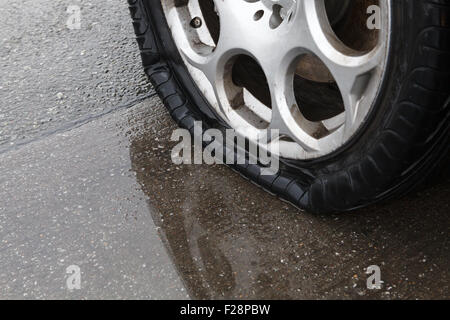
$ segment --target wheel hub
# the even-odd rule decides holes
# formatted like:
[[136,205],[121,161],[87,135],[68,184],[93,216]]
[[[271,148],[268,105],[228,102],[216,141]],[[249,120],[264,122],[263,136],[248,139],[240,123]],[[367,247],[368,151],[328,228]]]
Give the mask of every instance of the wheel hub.
[[260,0],[262,3],[267,9],[269,11],[279,19],[284,20],[288,18],[294,13],[296,6],[296,4],[297,0]]
[[[266,8],[274,14],[279,16],[283,21],[288,18],[295,13],[296,5],[297,1],[303,1],[301,0],[259,0]],[[325,0],[326,4],[327,13],[329,17],[331,25],[334,25],[340,21],[344,17],[345,13],[348,9],[350,4],[350,0]],[[257,2],[258,0],[252,1]]]
[[[198,87],[219,116],[240,134],[249,138],[267,135],[267,130],[276,129],[280,131],[280,139],[268,143],[279,143],[281,157],[293,159],[314,159],[331,153],[346,143],[364,123],[375,101],[383,79],[389,44],[390,0],[353,0],[350,7],[350,0],[161,0],[174,39],[187,68]],[[379,3],[383,13],[381,30],[375,34],[373,46],[367,46],[367,37],[360,37],[356,43],[340,36],[338,30],[333,28],[334,23],[352,38],[356,35],[355,26],[361,24],[361,29],[367,29],[366,3]],[[196,16],[207,22],[193,27],[190,23]]]

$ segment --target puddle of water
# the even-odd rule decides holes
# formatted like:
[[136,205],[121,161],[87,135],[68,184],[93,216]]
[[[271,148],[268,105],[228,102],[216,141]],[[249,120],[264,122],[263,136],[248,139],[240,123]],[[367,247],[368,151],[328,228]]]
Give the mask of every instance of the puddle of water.
[[[197,299],[220,298],[268,299],[279,298],[293,299],[312,298],[344,298],[441,297],[438,292],[448,284],[449,269],[448,264],[449,242],[447,238],[450,224],[447,217],[448,205],[445,195],[449,190],[449,183],[421,196],[414,196],[389,204],[374,207],[352,214],[328,216],[315,216],[303,213],[261,190],[224,166],[190,165],[175,166],[170,159],[171,148],[176,144],[168,140],[176,126],[164,112],[155,114],[155,106],[129,116],[129,124],[134,126],[133,132],[129,132],[131,161],[137,180],[150,200],[154,222],[161,228],[161,235],[176,267],[192,297]],[[379,264],[384,272],[385,290],[374,292],[367,291],[364,269],[372,264]],[[404,279],[414,279],[413,285]]]

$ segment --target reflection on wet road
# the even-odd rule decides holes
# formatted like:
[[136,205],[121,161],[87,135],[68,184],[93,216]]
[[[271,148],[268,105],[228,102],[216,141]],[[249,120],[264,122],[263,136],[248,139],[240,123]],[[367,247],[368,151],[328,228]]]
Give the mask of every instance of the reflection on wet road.
[[[224,166],[175,166],[170,161],[170,135],[175,126],[163,113],[159,121],[149,124],[144,113],[141,127],[130,136],[130,151],[132,166],[138,181],[151,203],[151,213],[177,269],[192,298],[252,298],[265,299],[282,298],[291,299],[314,298],[428,298],[449,297],[450,226],[448,193],[450,188],[449,183],[419,195],[414,195],[399,201],[345,215],[319,216],[302,213],[264,192]],[[376,292],[367,290],[364,269],[373,264],[381,266],[384,289]]]
[[[171,163],[169,138],[175,126],[156,97],[129,109],[122,109],[73,129],[34,142],[0,155],[0,298],[259,298],[263,299],[284,298],[449,298],[449,183],[442,185],[424,193],[348,215],[316,216],[301,212],[261,190],[224,166],[176,166]],[[380,266],[385,287],[380,291],[367,291],[364,269],[373,264]],[[70,291],[65,288],[66,268],[70,265],[80,265],[83,277],[81,290]]]

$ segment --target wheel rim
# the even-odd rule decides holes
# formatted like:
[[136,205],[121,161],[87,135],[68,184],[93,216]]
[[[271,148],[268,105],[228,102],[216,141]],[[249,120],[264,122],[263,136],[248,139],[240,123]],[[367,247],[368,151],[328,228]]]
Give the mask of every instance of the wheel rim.
[[[378,95],[384,75],[389,46],[390,20],[390,0],[354,0],[350,6],[347,1],[327,0],[163,0],[162,4],[174,40],[193,79],[212,107],[237,133],[253,139],[267,135],[267,129],[278,129],[281,137],[268,143],[265,148],[277,143],[280,157],[303,160],[316,158],[330,154],[347,143],[364,124]],[[380,29],[366,32],[361,28],[359,37],[352,21],[365,25],[369,16],[367,8],[374,3],[380,8]]]

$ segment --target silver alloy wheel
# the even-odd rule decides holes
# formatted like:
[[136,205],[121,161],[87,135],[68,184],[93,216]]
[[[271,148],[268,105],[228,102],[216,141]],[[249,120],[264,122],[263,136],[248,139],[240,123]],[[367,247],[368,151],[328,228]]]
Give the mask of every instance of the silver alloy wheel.
[[[346,143],[364,123],[380,90],[388,54],[390,26],[390,0],[379,0],[381,27],[377,34],[376,41],[370,50],[358,50],[351,48],[338,37],[332,26],[336,19],[346,19],[343,10],[347,5],[337,6],[335,0],[163,0],[162,5],[175,42],[193,79],[212,107],[236,132],[252,139],[267,134],[267,129],[278,129],[282,138],[269,142],[279,144],[280,157],[303,160],[320,157],[331,153]],[[311,67],[304,67],[300,72],[306,79],[309,72],[316,82],[330,82],[314,75],[323,68],[340,93],[343,106],[341,111],[325,119],[313,120],[307,118],[302,111],[294,89],[294,77],[299,74],[299,66],[309,57]],[[233,79],[234,65],[240,56],[246,56],[256,62],[265,76],[270,98],[270,106],[244,87],[237,85]],[[212,4],[220,26],[215,33],[205,15],[204,2]],[[369,16],[365,9],[361,16],[366,20]],[[330,19],[330,11],[338,12]]]

